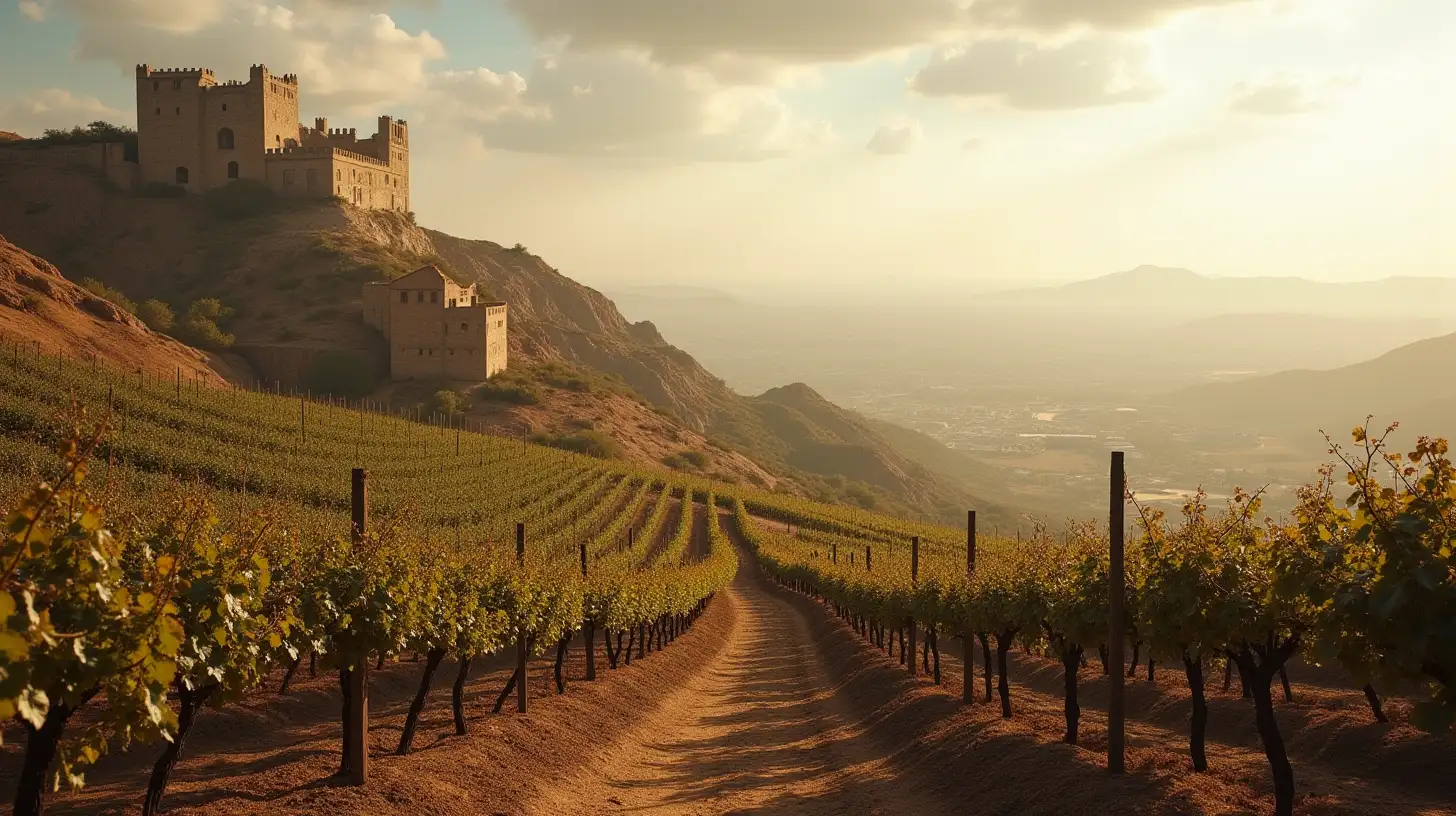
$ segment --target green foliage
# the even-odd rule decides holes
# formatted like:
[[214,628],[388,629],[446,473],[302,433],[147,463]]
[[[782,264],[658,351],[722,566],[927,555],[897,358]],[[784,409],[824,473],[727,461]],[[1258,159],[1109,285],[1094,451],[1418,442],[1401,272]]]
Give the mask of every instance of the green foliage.
[[531,441],[536,444],[562,449],[602,459],[620,459],[622,452],[619,444],[607,434],[599,431],[578,431],[564,434],[539,434],[532,436]]
[[[1294,523],[1276,532],[1280,588],[1308,606],[1317,655],[1340,662],[1360,681],[1379,677],[1388,684],[1417,690],[1422,698],[1414,713],[1414,721],[1423,728],[1444,733],[1456,722],[1456,552],[1456,479],[1446,440],[1421,437],[1408,455],[1388,450],[1386,440],[1395,425],[1376,437],[1361,426],[1352,432],[1357,449],[1349,454],[1333,443],[1330,448],[1344,467],[1351,492],[1342,503],[1334,500],[1332,470],[1325,470],[1321,481],[1301,492]],[[1383,484],[1376,475],[1384,469],[1394,474],[1393,484]]]
[[175,316],[170,306],[158,299],[149,299],[139,304],[135,313],[150,329],[157,332],[166,333],[171,331],[175,323]]
[[62,447],[63,469],[57,480],[37,486],[10,511],[0,556],[8,571],[0,579],[0,616],[6,623],[0,635],[0,716],[20,718],[32,739],[50,717],[64,717],[103,692],[107,708],[83,733],[60,745],[56,781],[78,787],[83,783],[82,770],[115,745],[125,748],[133,739],[154,740],[166,736],[175,725],[175,717],[166,703],[166,690],[176,673],[183,633],[172,600],[182,583],[172,560],[151,557],[153,542],[144,537],[119,536],[107,527],[103,510],[82,489],[93,444],[74,429]]
[[138,306],[131,300],[124,295],[121,291],[108,286],[94,277],[87,277],[82,280],[81,284],[84,289],[97,296],[109,301],[127,312],[134,315],[138,314]]
[[204,205],[210,214],[217,218],[225,220],[241,220],[255,217],[273,211],[277,208],[277,198],[272,189],[262,182],[249,179],[239,179],[206,191],[202,196]]
[[517,405],[533,405],[541,403],[541,393],[530,383],[504,381],[499,376],[484,383],[473,391],[477,400],[484,403],[501,403]]
[[427,411],[431,414],[441,414],[450,415],[460,413],[465,401],[459,392],[447,389],[443,389],[435,392],[427,403]]
[[209,350],[222,350],[232,347],[235,338],[221,329],[220,324],[224,324],[234,313],[233,309],[225,305],[217,298],[204,298],[192,302],[177,328],[177,336],[185,342]]

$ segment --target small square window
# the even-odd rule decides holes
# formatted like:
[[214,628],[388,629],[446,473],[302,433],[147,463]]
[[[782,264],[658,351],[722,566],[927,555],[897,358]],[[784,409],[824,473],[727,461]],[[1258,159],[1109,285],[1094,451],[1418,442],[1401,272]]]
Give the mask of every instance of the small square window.
[[221,104],[221,110],[225,112],[229,109],[226,103]]
[[438,299],[439,293],[435,291],[430,291],[430,303],[438,303]]
[[162,108],[158,107],[154,110],[156,115],[161,115],[161,109]]
[[400,303],[408,303],[408,292],[402,291],[400,294]]
[[180,115],[181,111],[180,106],[175,108],[175,111],[176,115]]
[[416,302],[423,303],[425,298],[424,297],[425,294],[423,290],[418,290],[416,293]]

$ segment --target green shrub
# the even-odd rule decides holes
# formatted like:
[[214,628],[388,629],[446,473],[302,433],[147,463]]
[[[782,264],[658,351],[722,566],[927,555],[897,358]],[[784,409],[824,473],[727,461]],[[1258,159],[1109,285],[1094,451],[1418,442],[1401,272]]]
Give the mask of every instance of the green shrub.
[[87,277],[82,280],[81,284],[86,290],[95,295],[111,302],[125,311],[133,315],[137,314],[137,305],[119,290],[110,287],[93,277]]
[[216,298],[204,298],[195,301],[190,305],[178,328],[178,337],[188,343],[205,349],[218,350],[229,348],[233,345],[235,338],[221,329],[219,323],[224,322],[233,315],[234,311]]
[[442,389],[432,395],[427,405],[428,412],[432,414],[455,414],[461,412],[464,401],[460,394],[454,390]]
[[372,392],[379,385],[375,365],[365,354],[337,351],[324,354],[316,359],[305,376],[307,387],[314,392],[352,398],[362,397]]
[[229,220],[238,220],[251,218],[275,209],[276,199],[274,192],[265,184],[255,180],[241,179],[207,191],[203,195],[204,205],[214,217]]
[[476,392],[476,399],[481,402],[490,402],[520,405],[535,405],[541,402],[540,392],[527,383],[498,382],[491,380],[480,386]]
[[137,306],[136,315],[153,331],[165,333],[171,331],[175,323],[175,317],[171,308],[165,303],[156,299],[149,299]]
[[682,458],[692,466],[701,468],[707,464],[709,460],[708,456],[704,452],[693,450],[686,450],[681,453]]
[[599,431],[580,431],[568,434],[537,434],[530,437],[533,443],[567,450],[603,459],[613,459],[621,457],[621,447],[614,439]]

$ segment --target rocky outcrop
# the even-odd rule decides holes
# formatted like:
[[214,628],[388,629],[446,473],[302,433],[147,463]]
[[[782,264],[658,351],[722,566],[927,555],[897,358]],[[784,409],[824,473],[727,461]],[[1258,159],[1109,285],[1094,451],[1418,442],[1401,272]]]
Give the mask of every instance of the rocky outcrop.
[[179,369],[186,376],[221,382],[234,370],[221,360],[152,331],[124,309],[65,279],[54,265],[18,247],[0,235],[0,334],[6,344],[20,343],[28,351],[32,346],[47,355],[62,354],[73,358],[90,359],[131,372],[141,371],[169,376]]

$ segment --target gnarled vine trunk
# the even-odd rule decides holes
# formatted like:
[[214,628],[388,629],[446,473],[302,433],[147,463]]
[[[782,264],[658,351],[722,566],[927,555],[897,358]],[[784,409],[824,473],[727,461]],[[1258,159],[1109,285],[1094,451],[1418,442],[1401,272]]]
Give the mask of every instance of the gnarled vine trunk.
[[1190,755],[1193,767],[1196,772],[1202,772],[1207,770],[1205,742],[1208,711],[1205,696],[1205,689],[1202,660],[1191,658],[1185,651],[1183,659],[1192,701],[1192,712],[1190,724]]
[[46,780],[49,768],[54,758],[67,723],[71,716],[99,692],[99,688],[94,688],[84,693],[74,708],[59,702],[51,705],[40,728],[36,728],[27,721],[23,723],[27,737],[24,758],[17,786],[13,812],[17,816],[39,816],[43,808],[43,796],[48,787]]
[[170,776],[194,722],[197,711],[218,688],[215,683],[196,690],[178,686],[179,711],[177,732],[172,741],[168,743],[154,765],[143,803],[142,816],[152,816],[160,811],[161,802]]
[[[1061,655],[1064,672],[1064,713],[1067,724],[1063,742],[1072,746],[1077,744],[1080,715],[1080,708],[1078,700],[1078,674],[1084,649],[1078,645],[1064,648]],[[1003,707],[1004,716],[1009,716],[1009,708]]]
[[431,687],[433,678],[447,651],[442,648],[434,648],[429,650],[421,680],[417,693],[411,704],[396,752],[397,755],[403,756],[409,753],[417,727],[419,717]]

